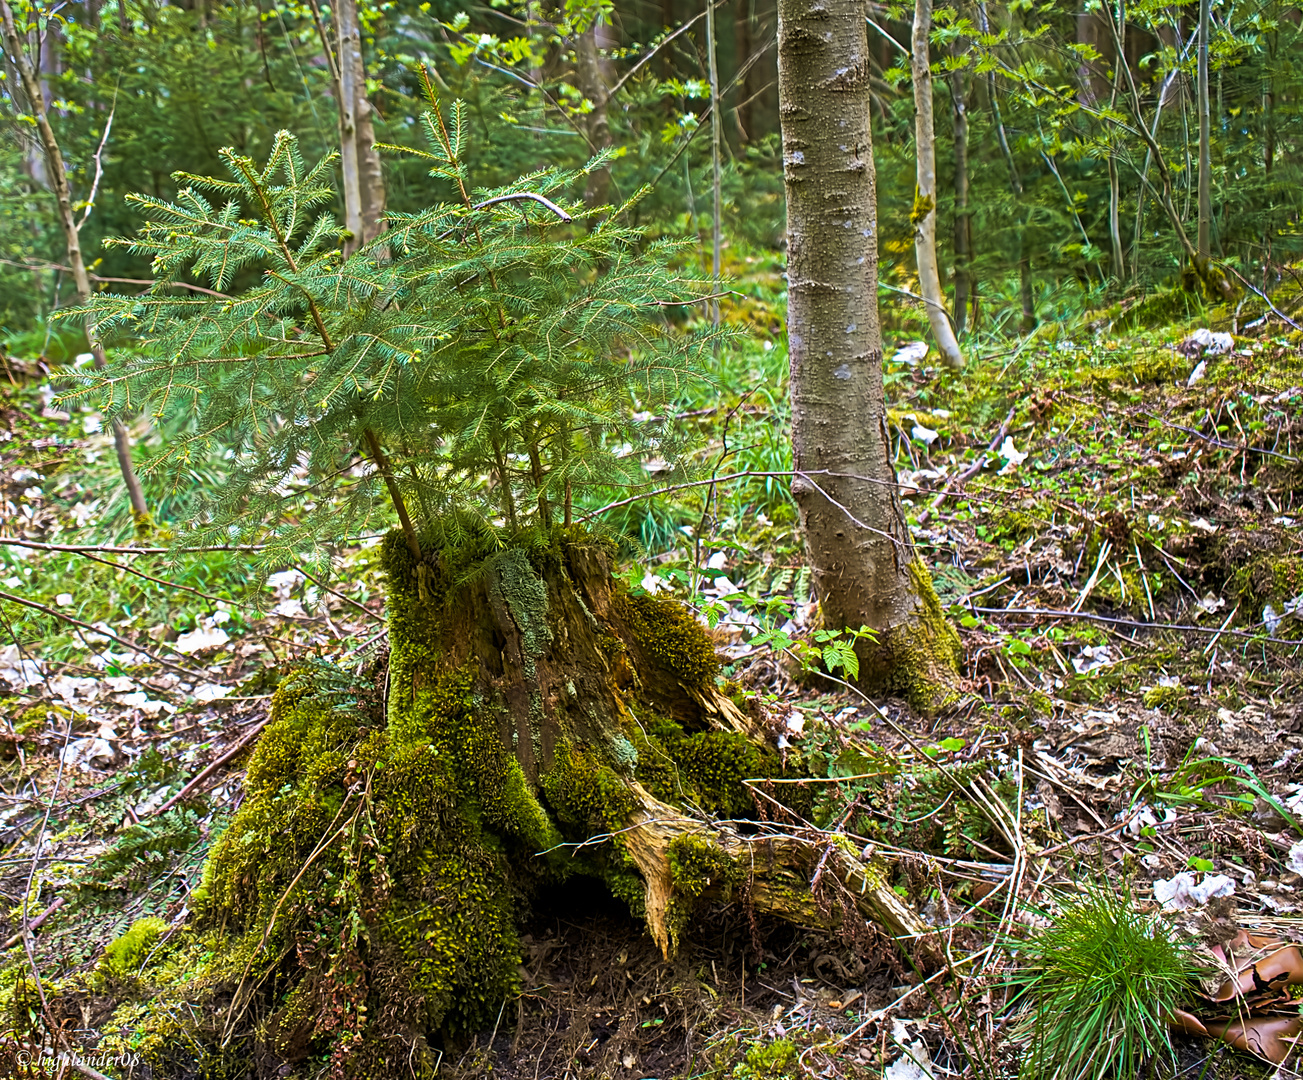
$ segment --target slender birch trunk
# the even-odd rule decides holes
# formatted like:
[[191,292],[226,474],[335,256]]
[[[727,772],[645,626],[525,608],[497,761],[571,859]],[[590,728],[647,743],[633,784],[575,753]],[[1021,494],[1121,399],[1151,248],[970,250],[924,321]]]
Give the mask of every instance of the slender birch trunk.
[[[0,11],[6,47],[20,80],[37,127],[50,183],[56,199],[59,220],[65,236],[67,257],[79,303],[86,304],[92,298],[92,287],[80,244],[80,227],[75,216],[65,162],[49,119],[46,98],[39,79],[26,50],[26,44],[19,32],[9,0],[0,0]],[[133,466],[130,436],[121,420],[115,418],[111,425],[119,467],[137,526],[146,527],[150,518],[142,488]],[[93,321],[87,319],[86,332],[95,367],[102,370],[107,361]]]
[[833,627],[869,627],[877,633],[877,645],[861,644],[860,685],[901,693],[922,708],[933,708],[950,695],[959,640],[944,618],[927,570],[916,554],[903,515],[890,454],[883,383],[882,346],[877,301],[877,234],[874,170],[869,122],[870,72],[864,13],[859,0],[778,0],[779,94],[787,209],[788,263],[788,335],[791,364],[792,430],[795,476],[793,486],[824,623]]
[[929,39],[932,17],[932,0],[916,0],[912,43],[911,64],[916,113],[917,189],[911,220],[915,230],[915,244],[920,293],[924,301],[930,326],[945,365],[954,369],[963,368],[964,358],[944,304],[936,251],[936,220],[937,198],[932,83],[930,70]]

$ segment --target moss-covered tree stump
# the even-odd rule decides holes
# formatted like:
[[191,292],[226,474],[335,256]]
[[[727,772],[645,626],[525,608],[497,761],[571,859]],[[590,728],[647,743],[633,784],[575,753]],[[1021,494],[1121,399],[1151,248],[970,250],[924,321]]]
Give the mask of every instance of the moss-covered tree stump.
[[[389,663],[355,675],[325,665],[305,668],[283,685],[247,773],[247,799],[213,851],[201,890],[200,923],[221,945],[213,981],[230,987],[229,1029],[260,1015],[256,1039],[265,1060],[289,1063],[330,1060],[342,1076],[389,1076],[421,1058],[430,1035],[490,1024],[518,989],[518,921],[549,885],[583,874],[625,901],[669,956],[699,903],[735,898],[799,923],[854,931],[872,923],[894,936],[924,934],[927,928],[886,884],[883,867],[866,864],[831,841],[821,847],[747,826],[756,809],[750,779],[783,777],[784,767],[759,724],[716,687],[718,663],[706,632],[676,602],[629,594],[611,578],[609,552],[599,543],[560,531],[504,550],[426,550],[419,563],[396,535],[382,549],[389,582]],[[773,784],[772,792],[800,796],[800,785]]]

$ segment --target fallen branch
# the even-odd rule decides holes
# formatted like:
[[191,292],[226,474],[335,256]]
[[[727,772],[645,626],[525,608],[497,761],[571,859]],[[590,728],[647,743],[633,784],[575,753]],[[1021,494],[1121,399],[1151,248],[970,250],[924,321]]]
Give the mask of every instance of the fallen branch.
[[310,581],[321,589],[357,609],[371,619],[387,625],[385,618],[372,611],[359,602],[334,589],[327,586],[300,565],[297,569]]
[[200,785],[219,768],[240,753],[269,722],[270,715],[256,724],[231,747],[212,762],[190,781],[179,791],[154,811],[155,815],[162,814],[197,790]]
[[1249,445],[1233,444],[1207,436],[1195,429],[1175,423],[1146,410],[1141,410],[1142,414],[1150,417],[1171,428],[1191,435],[1214,447],[1239,452],[1252,452],[1281,459],[1290,463],[1299,463],[1301,459],[1275,451]]
[[[81,621],[40,603],[22,598],[0,590],[0,600],[6,600],[38,611],[87,631],[104,636],[119,643],[140,654],[152,661],[188,677],[207,681],[208,676],[173,663],[156,655],[107,629]],[[186,655],[174,649],[180,655]]]
[[1228,263],[1222,262],[1219,266],[1230,271],[1242,284],[1265,302],[1272,313],[1297,331],[1303,331],[1302,327],[1279,310],[1265,293],[1254,286],[1246,279],[1232,266]]
[[[145,554],[160,555],[220,552],[258,552],[266,550],[273,545],[221,545],[158,547],[115,546],[109,545],[72,545],[54,544],[28,540],[21,538],[0,536],[0,546],[15,546],[45,551],[78,553],[123,554],[140,555]],[[373,540],[382,538],[381,534],[365,534],[346,538],[340,542],[345,544],[365,540]]]
[[937,512],[941,504],[960,487],[980,471],[986,462],[987,455],[996,451],[1008,432],[1016,413],[1016,403],[1009,411],[995,436],[984,450],[969,467],[946,483],[932,504],[919,515],[919,526],[925,525],[931,514]]
[[20,942],[23,938],[25,932],[34,930],[44,923],[49,917],[66,904],[66,898],[59,897],[44,911],[26,923],[25,930],[21,930],[13,935],[0,946],[0,951],[6,951]]
[[1251,632],[1200,626],[1189,624],[1155,623],[1093,614],[1087,612],[1032,608],[987,608],[974,606],[970,610],[978,614],[1017,615],[1057,619],[1078,619],[1145,630],[1166,630],[1194,632],[1216,636],[1220,635],[1240,637],[1256,641],[1291,645],[1297,648],[1303,645],[1303,640],[1285,639]]

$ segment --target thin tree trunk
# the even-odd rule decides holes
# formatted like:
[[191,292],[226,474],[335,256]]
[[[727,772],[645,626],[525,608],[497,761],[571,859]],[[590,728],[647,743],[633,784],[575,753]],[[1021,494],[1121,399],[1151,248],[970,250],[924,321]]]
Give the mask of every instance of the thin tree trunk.
[[752,137],[752,100],[756,79],[754,65],[750,63],[752,50],[752,22],[754,17],[753,0],[737,0],[738,5],[735,17],[735,41],[736,63],[741,76],[737,90],[738,106],[735,111],[735,119],[741,144],[745,146]]
[[366,90],[366,81],[356,0],[339,0],[334,14],[337,42],[336,61],[332,68],[337,90],[341,152],[341,168],[345,209],[345,227],[351,235],[344,246],[347,254],[379,235],[385,202],[385,194],[372,121],[372,108]]
[[[8,0],[0,0],[0,10],[6,46],[19,76],[39,133],[51,187],[55,195],[60,223],[65,235],[67,255],[79,303],[86,304],[92,298],[92,290],[80,243],[80,228],[76,219],[64,159],[49,120],[46,99],[25,48],[26,43],[20,35]],[[149,520],[149,512],[139,480],[132,464],[130,436],[122,422],[115,418],[112,427],[116,453],[125,488],[138,526],[145,526]],[[105,353],[92,320],[87,319],[86,332],[95,367],[102,370],[106,363]]]
[[[1125,277],[1125,266],[1120,221],[1120,179],[1114,154],[1107,157],[1110,191],[1109,214],[1109,228],[1112,251],[1112,276],[1119,286]],[[1117,59],[1114,66],[1114,76],[1110,99],[1110,109],[1115,108],[1121,87],[1122,66],[1127,63],[1125,52],[1126,28],[1125,0],[1117,0],[1117,24],[1115,38]],[[1107,17],[1112,18],[1111,12]]]
[[[1183,217],[1174,200],[1174,178],[1156,138],[1159,117],[1156,112],[1152,131],[1144,125],[1140,95],[1128,68],[1123,67],[1128,89],[1127,99],[1133,122],[1131,128],[1140,134],[1148,149],[1144,167],[1140,174],[1141,185],[1149,188],[1168,217],[1179,243],[1190,262],[1193,273],[1192,282],[1197,280],[1208,293],[1228,300],[1234,296],[1235,290],[1226,275],[1212,265],[1208,256],[1200,253],[1188,235]],[[1156,188],[1147,176],[1151,162],[1158,170],[1162,188]],[[1206,92],[1200,105],[1201,125],[1207,106]],[[1200,169],[1199,184],[1208,174],[1208,170]],[[1109,28],[1117,33],[1110,19]],[[1200,227],[1205,217],[1200,213]],[[1161,109],[1162,94],[1158,105]],[[1208,222],[1212,218],[1209,209]]]
[[1211,205],[1210,116],[1209,69],[1210,0],[1200,0],[1199,19],[1199,38],[1197,68],[1197,92],[1199,116],[1198,178],[1198,217],[1197,250],[1198,256],[1205,261],[1210,257],[1211,248],[1210,244],[1212,209]]
[[957,658],[957,637],[945,621],[927,571],[915,553],[903,515],[890,456],[882,371],[882,345],[877,303],[877,232],[874,168],[869,124],[870,72],[863,7],[855,0],[778,0],[779,93],[787,208],[789,302],[788,317],[795,480],[793,485],[824,623],[833,627],[870,627],[879,635],[876,646],[861,642],[861,684],[894,690],[927,709],[947,697]]
[[1109,228],[1112,251],[1112,275],[1119,284],[1125,279],[1126,271],[1120,227],[1120,179],[1114,158],[1110,155],[1108,161],[1108,169],[1110,189],[1109,214]]
[[371,243],[382,231],[386,202],[386,196],[380,155],[376,147],[374,124],[375,110],[367,91],[365,68],[359,29],[359,34],[350,38],[351,54],[345,61],[354,67],[354,112],[357,134],[357,151],[362,217],[362,238],[364,243]]
[[[969,215],[968,108],[969,81],[967,71],[961,68],[955,70],[949,79],[954,113],[955,197],[954,240],[956,269],[954,303],[955,327],[958,334],[963,334],[967,321],[967,312],[970,296],[974,296],[971,275],[971,220]],[[967,39],[956,39],[953,50],[955,56],[963,57],[968,49]]]
[[[607,149],[612,143],[608,118],[609,83],[605,76],[599,50],[599,32],[602,24],[596,20],[579,38],[576,45],[576,80],[579,90],[593,106],[586,118],[586,132],[591,149],[595,152]],[[610,169],[605,165],[589,174],[584,197],[585,205],[592,209],[607,204],[610,185]]]
[[954,369],[962,368],[964,360],[944,304],[936,251],[937,196],[932,84],[930,69],[929,42],[932,13],[932,0],[916,0],[912,44],[911,63],[916,115],[917,188],[911,220],[915,230],[915,244],[920,293],[924,301],[930,325],[944,363]]

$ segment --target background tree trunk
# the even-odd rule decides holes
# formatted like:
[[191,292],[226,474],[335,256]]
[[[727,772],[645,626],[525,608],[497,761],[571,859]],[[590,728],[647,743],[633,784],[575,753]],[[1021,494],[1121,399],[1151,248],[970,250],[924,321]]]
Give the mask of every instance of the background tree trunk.
[[[1111,244],[1111,269],[1113,277],[1119,286],[1125,280],[1126,270],[1120,222],[1120,179],[1115,155],[1109,154],[1108,159],[1109,191],[1109,229]],[[1126,21],[1124,4],[1119,0],[1116,12],[1116,28],[1113,35],[1117,60],[1114,66],[1114,75],[1110,99],[1110,108],[1116,108],[1118,96],[1121,92],[1124,67],[1128,62],[1126,55]],[[1106,13],[1105,17],[1112,19],[1114,15]]]
[[861,647],[861,683],[897,689],[925,708],[935,705],[955,672],[958,636],[945,622],[927,571],[915,554],[903,516],[890,457],[882,372],[882,346],[877,301],[877,229],[871,132],[868,45],[862,7],[853,0],[779,0],[779,91],[787,206],[789,304],[788,317],[795,480],[793,484],[824,622],[833,627],[869,627],[878,632],[878,645]]
[[[79,303],[87,304],[93,293],[80,244],[80,229],[73,207],[71,191],[63,156],[49,119],[45,93],[25,47],[25,35],[20,35],[9,0],[0,0],[0,11],[6,47],[12,64],[19,74],[22,88],[36,122],[50,184],[56,199],[58,217],[65,236],[67,255]],[[130,436],[121,420],[114,419],[112,429],[117,460],[137,525],[144,526],[149,520],[148,507],[132,462]],[[95,367],[101,370],[105,365],[105,355],[93,323],[87,320],[86,331]]]
[[1209,259],[1211,250],[1211,174],[1210,145],[1211,139],[1209,74],[1210,0],[1200,0],[1199,15],[1199,37],[1197,67],[1197,100],[1199,128],[1197,195],[1198,207],[1197,254],[1205,262]]
[[[1015,254],[1019,275],[1019,289],[1022,312],[1020,332],[1027,334],[1036,328],[1036,319],[1033,278],[1027,237],[1029,214],[1024,207],[1017,212],[1020,218],[1015,244]],[[1016,205],[1022,207],[1024,200],[1024,186],[1009,142],[1000,107],[995,72],[987,74],[987,95],[998,142],[1009,173],[1011,191]],[[990,34],[990,26],[985,3],[977,3],[978,24],[984,34]]]
[[[579,90],[594,106],[585,118],[586,134],[593,154],[609,148],[612,144],[608,113],[611,83],[600,50],[611,39],[610,28],[598,19],[580,36],[576,44],[576,80]],[[604,166],[589,174],[584,196],[585,205],[591,208],[604,205],[608,202],[610,185],[610,167]]]
[[338,0],[334,14],[337,40],[336,61],[342,180],[345,206],[345,226],[351,236],[344,246],[347,254],[378,236],[385,205],[385,194],[379,156],[375,146],[372,105],[367,94],[365,65],[362,50],[361,31],[356,0]]
[[954,369],[962,368],[964,360],[945,306],[941,285],[936,250],[937,195],[932,85],[929,47],[932,7],[931,0],[916,0],[912,42],[911,65],[916,114],[917,187],[911,220],[915,230],[915,247],[920,289],[930,326],[945,364]]

